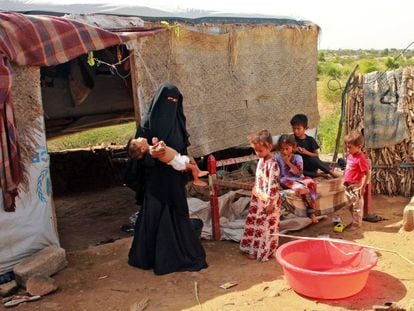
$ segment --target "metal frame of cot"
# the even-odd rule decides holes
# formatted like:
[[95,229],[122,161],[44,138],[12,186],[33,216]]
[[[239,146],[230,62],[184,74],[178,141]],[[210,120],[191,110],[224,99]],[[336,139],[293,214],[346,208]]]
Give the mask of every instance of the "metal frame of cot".
[[258,159],[257,155],[253,154],[249,155],[240,157],[226,159],[217,161],[213,155],[208,156],[209,185],[210,201],[212,221],[213,240],[220,240],[221,234],[220,230],[219,215],[218,195],[220,186],[223,187],[250,190],[254,187],[254,179],[249,181],[237,180],[224,180],[217,177],[217,168],[229,165],[238,164]]
[[[229,165],[238,164],[258,159],[257,155],[254,154],[245,156],[220,160],[216,160],[213,155],[208,156],[209,186],[210,201],[212,222],[213,240],[220,240],[221,236],[219,218],[219,207],[218,200],[219,186],[223,187],[240,189],[251,190],[254,185],[254,179],[249,182],[238,180],[224,180],[217,177],[217,168]],[[372,185],[370,181],[371,177],[371,168],[368,175],[368,181],[364,193],[364,216],[372,211]]]

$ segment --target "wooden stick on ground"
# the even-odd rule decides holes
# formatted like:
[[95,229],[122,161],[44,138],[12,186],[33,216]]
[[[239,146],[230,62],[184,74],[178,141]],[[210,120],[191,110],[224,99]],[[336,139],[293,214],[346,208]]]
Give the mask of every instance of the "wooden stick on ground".
[[198,282],[194,282],[194,286],[195,294],[196,299],[200,307],[200,310],[202,310],[202,305],[199,298],[198,291]]

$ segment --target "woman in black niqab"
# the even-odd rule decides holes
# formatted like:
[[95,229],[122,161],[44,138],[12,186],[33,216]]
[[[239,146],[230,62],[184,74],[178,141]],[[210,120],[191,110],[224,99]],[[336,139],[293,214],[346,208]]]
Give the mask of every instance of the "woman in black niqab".
[[[198,271],[207,267],[204,250],[198,237],[191,224],[189,217],[185,186],[186,180],[186,174],[175,170],[170,166],[159,161],[147,154],[138,164],[138,168],[144,175],[140,185],[143,189],[143,205],[135,225],[135,234],[129,254],[129,264],[143,269],[153,269],[154,273],[159,275],[178,271]],[[187,154],[188,136],[182,102],[183,98],[178,88],[170,84],[164,84],[158,90],[151,103],[147,114],[137,131],[136,137],[146,137],[150,142],[155,136],[182,154]]]

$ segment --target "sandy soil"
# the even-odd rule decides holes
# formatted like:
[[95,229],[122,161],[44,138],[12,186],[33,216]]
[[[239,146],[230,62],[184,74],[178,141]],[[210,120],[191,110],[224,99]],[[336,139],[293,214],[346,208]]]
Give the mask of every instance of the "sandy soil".
[[[407,308],[414,310],[414,267],[396,255],[389,252],[381,251],[378,264],[371,272],[366,286],[359,294],[346,299],[325,301],[312,299],[301,296],[291,289],[284,278],[281,266],[275,261],[260,263],[248,259],[239,252],[237,243],[226,241],[202,241],[206,250],[209,268],[199,272],[183,272],[160,276],[128,266],[127,255],[132,238],[118,229],[121,225],[128,222],[128,218],[135,210],[133,194],[128,188],[115,188],[101,193],[86,193],[80,196],[60,198],[56,200],[59,229],[62,246],[68,250],[68,267],[54,276],[61,288],[56,292],[44,297],[40,301],[27,303],[19,306],[17,310],[143,310],[146,304],[145,310],[371,310],[373,305],[381,305],[387,302],[394,301]],[[373,205],[376,212],[388,220],[376,223],[364,223],[363,228],[356,232],[334,233],[330,217],[293,235],[314,237],[323,234],[396,251],[414,261],[414,233],[399,233],[403,208],[408,202],[407,198],[398,197],[374,196]],[[221,289],[219,285],[229,281],[237,282],[238,285],[230,289]],[[94,246],[98,242],[111,238],[115,239],[122,238],[112,243]],[[349,219],[348,213],[344,210],[337,213],[345,219]],[[290,240],[286,238],[281,238],[281,244]]]

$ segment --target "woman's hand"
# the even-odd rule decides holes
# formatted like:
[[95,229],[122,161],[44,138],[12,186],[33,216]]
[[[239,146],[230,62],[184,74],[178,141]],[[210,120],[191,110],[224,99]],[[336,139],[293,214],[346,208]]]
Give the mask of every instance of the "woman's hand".
[[164,156],[166,152],[166,150],[164,146],[160,144],[158,144],[149,149],[149,154],[150,152],[151,157],[155,158],[159,158]]

